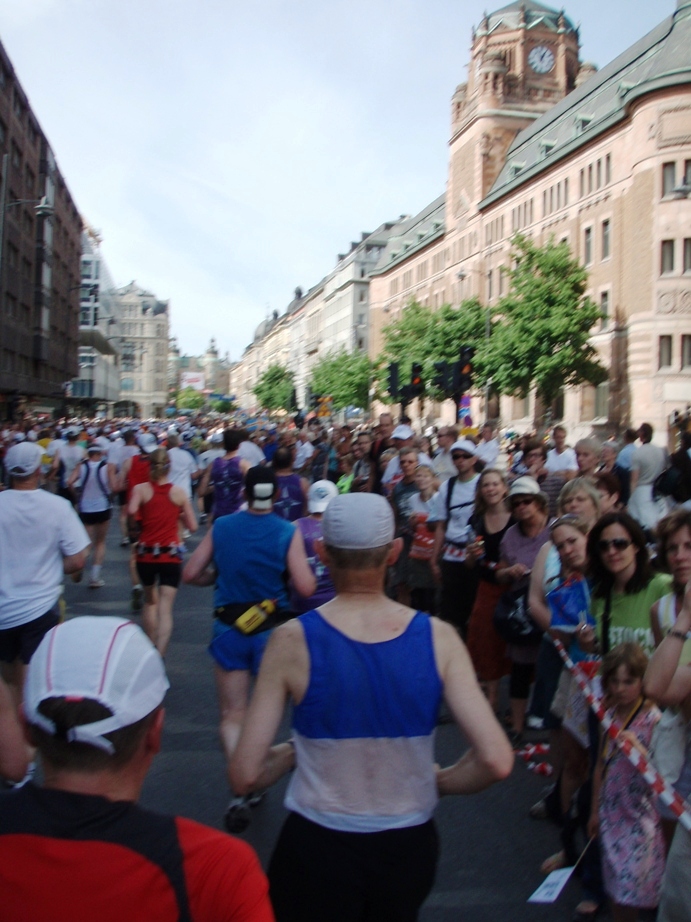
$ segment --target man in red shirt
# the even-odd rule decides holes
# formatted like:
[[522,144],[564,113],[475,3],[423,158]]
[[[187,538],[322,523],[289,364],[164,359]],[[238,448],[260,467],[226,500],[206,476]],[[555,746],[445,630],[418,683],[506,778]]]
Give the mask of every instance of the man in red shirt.
[[119,922],[123,919],[165,922],[274,922],[266,880],[253,849],[239,840],[181,817],[168,817],[145,810],[136,804],[154,756],[159,751],[163,724],[163,699],[169,685],[160,655],[138,626],[121,618],[85,616],[60,624],[47,633],[28,666],[24,707],[27,730],[41,757],[44,779],[42,788],[30,782],[20,789],[0,795],[0,903],[3,917],[18,922],[50,919],[54,922]]

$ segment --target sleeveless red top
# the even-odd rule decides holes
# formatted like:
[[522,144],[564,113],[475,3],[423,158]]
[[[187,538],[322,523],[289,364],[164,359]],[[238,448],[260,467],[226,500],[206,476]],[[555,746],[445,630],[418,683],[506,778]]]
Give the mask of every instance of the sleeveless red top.
[[150,459],[140,454],[132,457],[130,468],[127,477],[127,504],[130,500],[134,486],[149,481],[150,465]]
[[[171,501],[169,494],[173,486],[173,483],[151,483],[153,490],[153,496],[149,501],[140,506],[139,512],[142,529],[139,539],[140,545],[150,547],[157,545],[161,547],[177,546],[179,542],[178,529],[178,522],[181,511],[181,507]],[[150,554],[138,554],[138,558],[143,562],[180,562],[181,558],[177,555],[165,554],[154,555]]]

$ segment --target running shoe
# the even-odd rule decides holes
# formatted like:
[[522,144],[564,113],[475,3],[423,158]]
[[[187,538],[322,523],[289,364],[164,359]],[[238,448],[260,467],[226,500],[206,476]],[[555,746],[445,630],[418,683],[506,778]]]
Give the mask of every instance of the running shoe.
[[88,584],[88,588],[93,589],[101,588],[105,585],[105,581],[101,577],[96,579],[91,579]]
[[130,542],[129,538],[125,536],[121,540],[120,545],[121,547],[125,547],[129,546]]
[[232,834],[239,834],[245,831],[251,821],[249,797],[233,797],[230,801],[227,809],[224,815],[224,824],[227,831]]
[[133,587],[132,591],[131,606],[132,611],[140,611],[143,606],[143,590],[142,586],[138,585]]

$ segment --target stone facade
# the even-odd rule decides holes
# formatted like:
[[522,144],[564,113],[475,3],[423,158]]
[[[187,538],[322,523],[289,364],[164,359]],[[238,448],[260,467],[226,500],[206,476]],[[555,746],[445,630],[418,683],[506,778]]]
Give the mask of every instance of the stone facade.
[[168,398],[169,302],[160,300],[150,292],[140,287],[134,281],[117,292],[121,307],[121,339],[119,346],[121,365],[120,399],[115,409],[117,414],[150,418],[163,416]]
[[[372,277],[370,288],[370,353],[376,356],[381,346],[381,327],[414,299],[435,308],[444,303],[458,304],[475,294],[488,305],[505,294],[512,236],[519,230],[539,243],[565,240],[589,271],[589,294],[608,316],[593,333],[593,342],[610,372],[610,381],[596,389],[587,386],[567,391],[555,410],[575,436],[588,431],[614,432],[631,423],[651,422],[663,441],[671,413],[684,410],[691,398],[691,105],[691,5],[679,0],[677,12],[600,72],[578,62],[578,35],[565,17],[536,3],[513,4],[485,18],[473,38],[469,83],[458,88],[453,97],[447,194],[410,222],[400,239],[392,239]],[[524,428],[533,423],[535,401],[503,397],[500,412],[503,427]],[[433,408],[432,415],[453,418],[453,404]],[[474,399],[474,418],[484,415],[483,399]]]

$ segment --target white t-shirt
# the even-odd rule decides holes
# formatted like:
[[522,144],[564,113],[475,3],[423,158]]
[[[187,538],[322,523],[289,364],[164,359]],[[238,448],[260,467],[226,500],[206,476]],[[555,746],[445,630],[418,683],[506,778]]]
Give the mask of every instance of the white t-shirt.
[[185,492],[190,499],[192,494],[191,475],[197,471],[197,464],[189,452],[179,447],[175,447],[168,450],[170,465],[169,479],[173,484],[181,487]]
[[238,449],[238,453],[237,457],[248,461],[252,467],[264,462],[266,459],[262,450],[254,443],[248,440],[241,443]]
[[312,456],[314,453],[314,449],[312,445],[309,441],[301,442],[303,441],[298,441],[294,466],[295,470],[300,470],[304,465]]
[[481,440],[476,447],[475,453],[477,458],[484,462],[487,467],[493,467],[499,455],[500,446],[497,439],[492,439],[488,441]]
[[479,475],[475,475],[470,481],[456,480],[453,485],[448,520],[447,516],[447,497],[450,480],[443,482],[433,500],[432,507],[429,517],[428,522],[435,522],[446,521],[445,539],[463,547],[455,547],[453,543],[444,547],[443,559],[456,562],[465,560],[465,545],[468,541],[469,521],[474,509],[475,496]]
[[86,456],[85,450],[77,442],[71,443],[67,442],[59,450],[59,457],[64,466],[64,471],[63,475],[64,483],[66,484],[70,476],[79,462],[83,460]]
[[226,452],[223,448],[215,448],[211,449],[208,449],[199,455],[198,460],[199,469],[204,470],[211,465],[216,458],[219,458],[224,456]]
[[567,471],[578,471],[578,466],[576,456],[574,449],[567,447],[559,454],[555,448],[548,451],[545,465],[546,469],[549,473],[553,473]]
[[27,623],[47,613],[58,600],[64,578],[62,558],[76,554],[88,546],[89,538],[83,525],[67,500],[43,490],[21,490],[9,489],[0,494],[0,629],[7,629]]
[[664,449],[650,443],[645,443],[634,451],[631,466],[633,471],[639,472],[639,477],[637,486],[648,485],[653,483],[660,473],[665,469],[667,462],[667,455]]
[[81,465],[78,483],[81,493],[78,506],[80,512],[85,513],[102,512],[108,510],[112,505],[110,494],[107,469],[107,462],[103,459],[98,461],[88,461]]
[[445,450],[441,449],[435,454],[432,465],[436,475],[440,481],[445,481],[452,477],[457,475],[457,470],[452,459],[450,450]]

